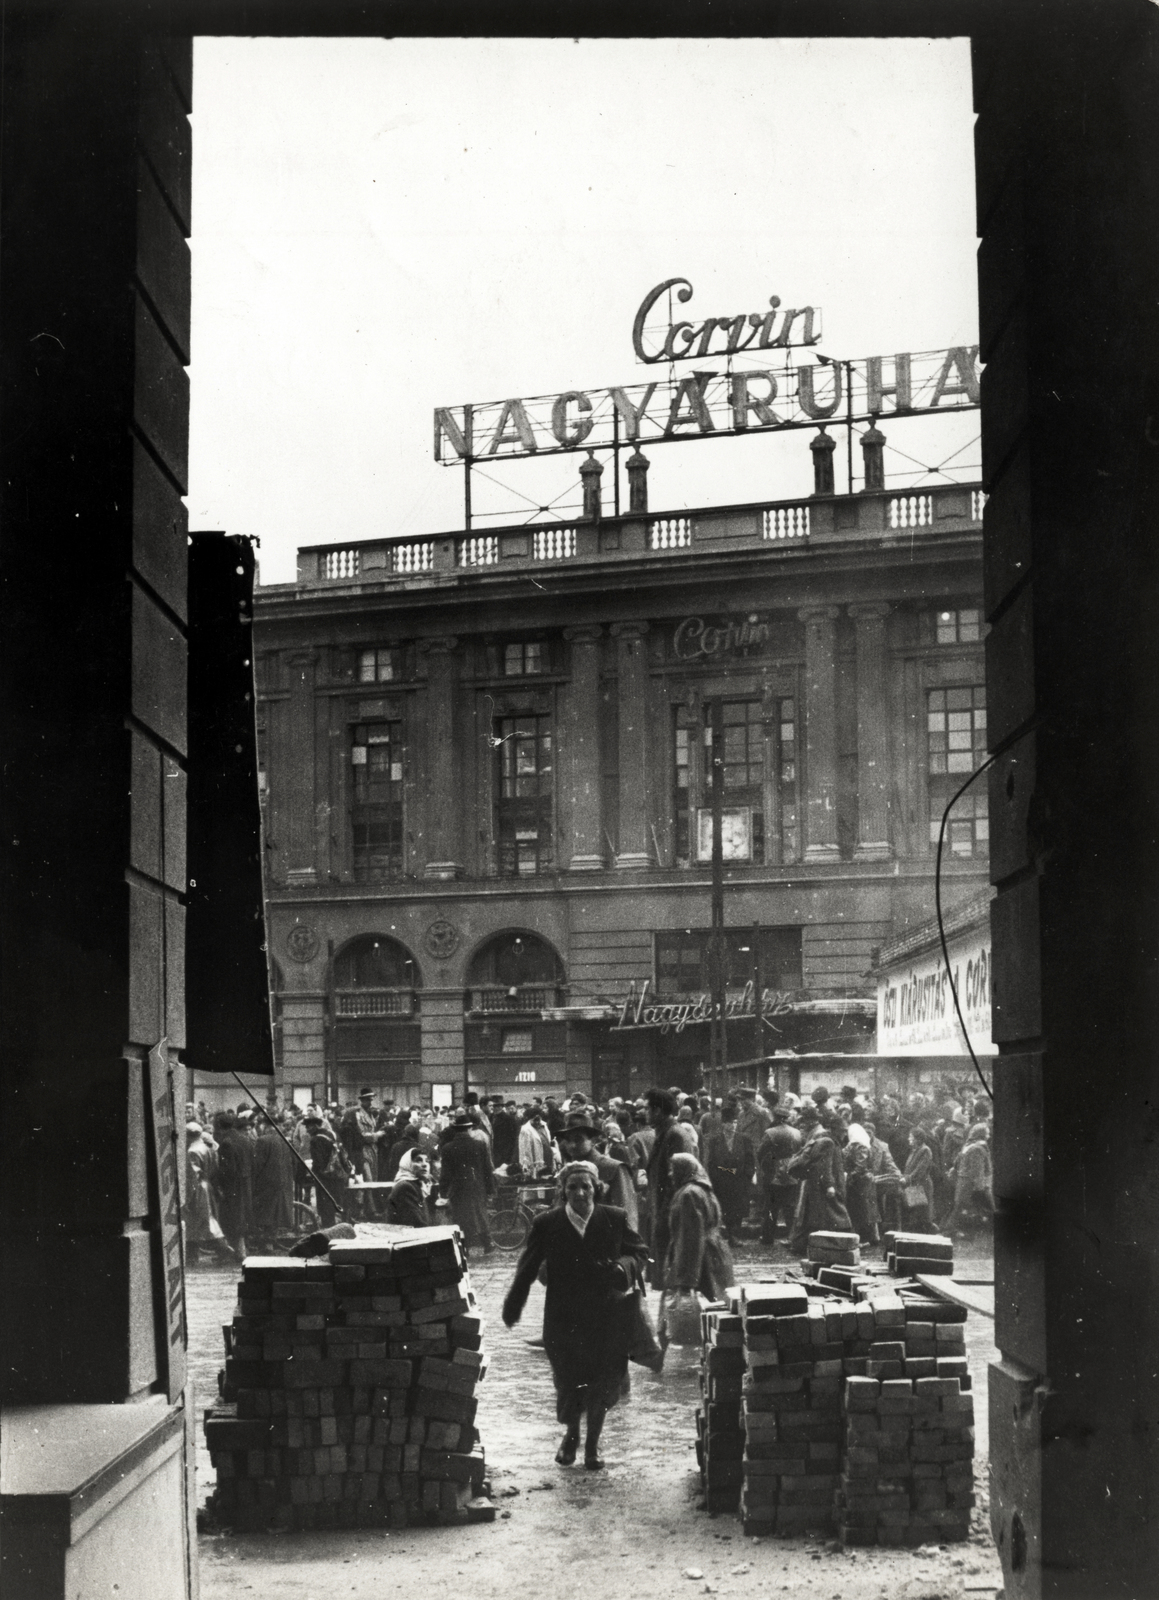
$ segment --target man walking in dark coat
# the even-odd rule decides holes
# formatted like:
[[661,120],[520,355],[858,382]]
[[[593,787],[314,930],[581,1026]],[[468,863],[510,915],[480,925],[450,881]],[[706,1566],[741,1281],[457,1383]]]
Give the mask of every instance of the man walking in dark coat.
[[624,1210],[631,1228],[638,1231],[638,1205],[635,1187],[629,1168],[609,1155],[598,1153],[593,1142],[602,1134],[588,1108],[568,1112],[564,1129],[559,1134],[557,1140],[565,1162],[586,1161],[594,1165],[604,1189],[604,1203]]
[[650,1088],[645,1094],[648,1122],[655,1134],[646,1169],[652,1220],[650,1245],[652,1258],[649,1268],[649,1282],[653,1288],[664,1288],[664,1264],[668,1249],[670,1228],[669,1219],[670,1206],[676,1187],[670,1169],[671,1156],[680,1153],[696,1153],[689,1135],[696,1136],[691,1124],[682,1124],[677,1119],[677,1097],[670,1089]]
[[214,1116],[214,1132],[217,1143],[217,1159],[213,1175],[213,1183],[218,1221],[229,1245],[239,1257],[245,1254],[247,1237],[252,1230],[252,1202],[253,1142],[238,1129],[235,1113],[225,1111]]
[[485,1255],[494,1250],[485,1203],[496,1189],[487,1142],[476,1135],[473,1117],[464,1110],[455,1117],[450,1137],[442,1148],[440,1186],[442,1195],[448,1200],[451,1219],[461,1229],[466,1248],[481,1242]]
[[253,1234],[263,1245],[294,1231],[293,1207],[295,1178],[298,1164],[291,1149],[272,1124],[265,1122],[252,1149]]
[[751,1137],[741,1129],[736,1101],[729,1099],[723,1106],[720,1122],[709,1127],[702,1137],[701,1160],[721,1209],[726,1237],[738,1237],[740,1226],[747,1218],[751,1199],[756,1160],[756,1152]]
[[509,1100],[501,1109],[497,1109],[492,1119],[493,1142],[492,1153],[493,1162],[496,1167],[515,1164],[518,1159],[518,1143],[520,1124],[515,1101]]

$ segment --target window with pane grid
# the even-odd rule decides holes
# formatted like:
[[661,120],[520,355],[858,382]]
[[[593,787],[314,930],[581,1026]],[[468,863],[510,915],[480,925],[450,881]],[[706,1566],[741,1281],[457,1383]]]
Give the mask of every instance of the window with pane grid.
[[503,672],[505,676],[541,675],[546,669],[544,657],[544,646],[538,642],[510,642],[503,647]]
[[685,714],[678,707],[674,712],[674,749],[673,798],[675,833],[675,856],[678,863],[688,864],[690,858],[690,797],[692,738],[693,730],[679,719]]
[[396,681],[402,676],[401,665],[401,651],[396,648],[378,648],[359,652],[359,682],[381,682]]
[[552,867],[553,744],[550,717],[530,714],[497,719],[496,727],[498,871],[505,876],[535,875]]
[[942,644],[977,642],[981,639],[982,617],[980,608],[965,608],[963,609],[940,610],[935,614],[936,642]]
[[[986,714],[984,685],[970,685],[928,691],[929,824],[931,844],[936,845],[945,806],[963,780],[986,758]],[[980,781],[956,801],[947,824],[946,849],[956,856],[982,856],[988,852],[988,815],[986,790]]]
[[353,862],[354,876],[357,881],[379,881],[403,876],[403,767],[402,726],[400,720],[355,724],[351,742]]
[[[706,993],[712,984],[711,934],[708,930],[688,929],[658,932],[655,936],[656,989],[662,995]],[[798,926],[760,928],[758,961],[762,989],[795,990],[802,987],[802,929]],[[725,979],[728,989],[741,989],[753,979],[754,963],[751,928],[725,930]]]
[[779,807],[781,862],[795,861],[799,856],[798,766],[798,738],[796,699],[787,697],[778,700],[776,779]]
[[[722,745],[723,775],[726,806],[746,805],[752,807],[752,862],[764,862],[764,822],[765,728],[760,700],[726,701],[722,704]],[[703,805],[711,805],[711,769],[712,749],[711,708],[706,706],[704,712],[705,779]]]

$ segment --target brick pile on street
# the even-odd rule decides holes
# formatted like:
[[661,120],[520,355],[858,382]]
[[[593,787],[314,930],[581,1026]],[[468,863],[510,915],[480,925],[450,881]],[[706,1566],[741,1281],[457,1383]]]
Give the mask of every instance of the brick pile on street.
[[420,1521],[449,1524],[494,1517],[494,1508],[481,1498],[486,1463],[476,1427],[476,1386],[486,1373],[482,1324],[456,1228],[445,1227],[333,1242],[325,1259],[249,1258],[244,1262],[235,1315],[227,1327],[222,1402],[206,1414],[205,1433],[217,1479],[211,1508],[219,1523],[239,1531],[405,1526]]
[[[739,1512],[745,1536],[833,1533],[846,1545],[918,1545],[968,1539],[973,1498],[974,1415],[964,1338],[966,1309],[937,1299],[920,1288],[877,1277],[854,1283],[839,1297],[817,1282],[750,1282],[730,1291],[726,1303],[702,1316],[701,1404],[697,1412],[697,1451],[708,1512]],[[818,1249],[836,1253],[851,1248],[828,1239]]]
[[910,1277],[918,1274],[935,1275],[953,1275],[953,1242],[948,1236],[910,1233],[892,1229],[883,1235],[883,1246],[887,1267],[890,1273],[899,1277]]

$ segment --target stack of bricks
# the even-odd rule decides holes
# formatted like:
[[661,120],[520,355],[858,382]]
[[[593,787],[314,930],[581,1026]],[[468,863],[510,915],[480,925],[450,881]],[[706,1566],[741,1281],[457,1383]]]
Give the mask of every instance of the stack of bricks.
[[950,1237],[932,1234],[911,1233],[893,1230],[884,1234],[883,1243],[888,1270],[897,1277],[910,1277],[921,1273],[929,1275],[953,1275],[953,1245]]
[[705,1493],[705,1506],[711,1513],[736,1511],[740,1495],[745,1438],[741,1423],[740,1400],[745,1364],[742,1323],[736,1291],[730,1291],[727,1309],[710,1308],[702,1313],[701,1325],[703,1346],[700,1376],[702,1403],[696,1414],[697,1438],[697,1457]]
[[815,1231],[809,1235],[807,1259],[804,1266],[805,1273],[824,1287],[856,1298],[858,1290],[872,1283],[872,1276],[862,1269],[859,1236],[853,1232]]
[[[709,1511],[735,1510],[739,1485],[740,1514],[746,1536],[840,1530],[847,1543],[917,1544],[967,1538],[973,1491],[973,1404],[965,1353],[964,1310],[886,1281],[856,1301],[823,1297],[804,1284],[752,1283],[730,1292],[727,1308],[707,1311],[703,1319],[702,1409],[697,1413],[698,1451]],[[741,1433],[734,1429],[738,1396]]]
[[864,1361],[873,1332],[872,1309],[809,1296],[803,1285],[754,1283],[741,1289],[741,1305],[746,1368],[742,1391],[742,1416],[745,1433],[741,1514],[745,1535],[829,1529],[840,1469],[841,1424],[840,1407],[841,1384],[849,1362]]
[[206,1414],[206,1438],[218,1480],[212,1506],[220,1522],[239,1529],[404,1526],[418,1520],[452,1524],[494,1514],[492,1507],[468,1507],[479,1496],[486,1466],[476,1427],[476,1385],[486,1372],[481,1323],[456,1230],[442,1226],[331,1243],[328,1259],[250,1258],[244,1263],[236,1313],[226,1332],[227,1357],[220,1405]]
[[844,1381],[843,1467],[835,1511],[839,1534],[844,1544],[917,1545],[967,1539],[973,1495],[974,1412],[964,1341],[965,1309],[916,1296],[884,1294],[871,1301],[876,1334],[863,1375],[851,1375]]

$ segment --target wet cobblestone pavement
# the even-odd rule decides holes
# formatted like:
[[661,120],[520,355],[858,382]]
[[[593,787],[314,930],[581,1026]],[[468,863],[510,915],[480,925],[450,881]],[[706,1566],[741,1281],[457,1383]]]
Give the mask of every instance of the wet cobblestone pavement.
[[[693,1447],[698,1389],[696,1352],[671,1349],[661,1377],[633,1366],[631,1401],[611,1412],[602,1442],[608,1468],[601,1474],[557,1467],[553,1459],[558,1437],[550,1372],[543,1352],[528,1343],[539,1335],[543,1292],[536,1286],[520,1326],[505,1330],[498,1313],[516,1258],[500,1252],[471,1262],[472,1281],[487,1321],[488,1376],[480,1389],[479,1425],[499,1516],[494,1523],[462,1527],[238,1536],[208,1529],[201,1536],[201,1600],[270,1595],[286,1600],[421,1593],[424,1600],[465,1595],[525,1600],[547,1595],[595,1600],[657,1600],[708,1593],[766,1600],[784,1595],[839,1600],[990,1600],[1000,1579],[988,1529],[986,1367],[995,1357],[992,1320],[971,1314],[967,1326],[967,1348],[976,1396],[978,1502],[969,1543],[912,1552],[868,1549],[841,1553],[816,1540],[745,1539],[738,1520],[697,1510],[700,1488]],[[221,1327],[232,1315],[238,1269],[214,1264],[192,1268],[188,1282],[191,1368],[200,1416],[215,1397],[223,1355]],[[738,1279],[791,1265],[785,1250],[744,1244],[737,1248]],[[198,1439],[199,1506],[203,1508],[213,1487],[209,1457]],[[989,1258],[959,1257],[960,1276],[989,1277]]]

